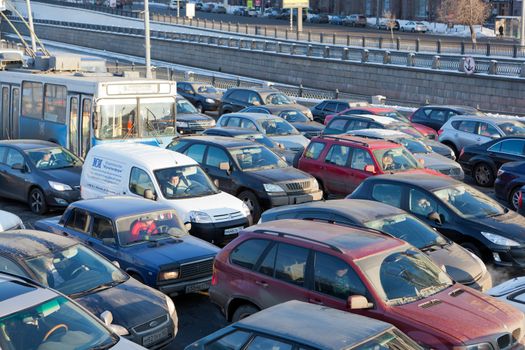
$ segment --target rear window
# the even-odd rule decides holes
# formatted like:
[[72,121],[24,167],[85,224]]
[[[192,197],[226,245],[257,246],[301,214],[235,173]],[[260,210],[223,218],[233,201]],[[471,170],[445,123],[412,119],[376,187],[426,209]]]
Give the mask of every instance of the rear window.
[[271,241],[266,240],[256,239],[252,239],[243,242],[236,247],[230,254],[230,263],[249,269],[253,269],[256,263],[270,242]]

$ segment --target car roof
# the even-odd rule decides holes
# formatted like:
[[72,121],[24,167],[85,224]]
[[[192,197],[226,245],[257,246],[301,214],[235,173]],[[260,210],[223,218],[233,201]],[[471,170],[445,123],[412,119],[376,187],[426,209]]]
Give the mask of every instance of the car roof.
[[470,106],[456,105],[427,105],[419,107],[422,108],[431,108],[435,109],[439,108],[446,109],[450,109],[462,111],[472,111],[477,109],[475,108]]
[[406,212],[396,207],[380,202],[370,200],[356,199],[335,199],[337,200],[316,201],[294,205],[290,205],[273,208],[269,210],[269,213],[276,215],[283,213],[294,212],[311,209],[326,212],[335,213],[344,216],[350,216],[354,218],[359,222],[367,222],[384,217],[405,214]]
[[460,120],[466,120],[481,121],[497,123],[512,121],[518,121],[524,123],[524,121],[517,117],[504,116],[488,115],[476,115],[465,114],[461,115],[456,115],[450,118],[451,121]]
[[267,334],[325,350],[348,349],[394,327],[387,323],[359,315],[318,305],[292,300],[263,310],[237,322],[233,327],[246,329]]
[[340,114],[342,115],[338,115],[333,119],[340,118],[346,118],[350,119],[355,118],[368,119],[376,122],[380,124],[385,125],[396,123],[400,123],[400,121],[394,118],[389,117],[385,116],[381,116],[372,114],[348,114],[350,115]]
[[38,140],[30,139],[17,139],[15,140],[0,140],[0,146],[5,145],[12,146],[22,150],[36,149],[46,147],[61,147],[55,143],[47,141]]
[[61,250],[78,243],[77,241],[57,234],[34,230],[11,230],[0,233],[0,250],[11,255],[24,259],[38,256]]
[[222,136],[208,135],[201,135],[197,136],[191,136],[180,138],[183,140],[191,140],[200,141],[205,143],[222,145],[227,148],[239,147],[248,146],[254,146],[254,143],[251,141],[246,139],[229,137]]
[[339,135],[325,135],[316,137],[311,140],[314,141],[317,139],[334,140],[334,141],[347,142],[357,144],[369,148],[373,148],[377,149],[381,148],[393,148],[402,147],[398,144],[388,140],[367,138],[355,136],[347,134],[341,134]]
[[347,134],[349,135],[353,135],[366,138],[368,137],[389,138],[411,138],[411,136],[405,133],[395,130],[385,129],[372,128],[368,129],[363,129],[348,131]]
[[214,127],[216,128],[211,128],[206,130],[204,133],[205,135],[209,132],[219,132],[222,134],[227,134],[232,136],[247,135],[263,135],[262,133],[256,130],[249,129],[245,128],[231,127]]
[[243,112],[236,112],[232,113],[226,114],[220,117],[222,118],[226,116],[241,117],[254,121],[269,119],[283,119],[278,116],[270,114],[259,113]]
[[453,179],[447,176],[440,176],[430,175],[419,173],[409,173],[407,174],[400,173],[396,174],[391,174],[379,175],[372,177],[367,178],[365,181],[380,181],[385,180],[398,182],[406,184],[414,185],[425,189],[431,191],[443,188],[459,185],[464,185],[464,183]]
[[272,93],[281,92],[278,90],[273,88],[263,87],[236,87],[232,88],[229,88],[228,91],[241,90],[247,90],[254,91],[260,93]]
[[245,228],[243,232],[251,232],[254,234],[283,235],[284,237],[299,240],[302,242],[311,241],[313,245],[328,246],[332,249],[344,254],[354,260],[362,258],[388,250],[402,246],[407,243],[391,237],[363,228],[357,228],[304,220],[286,219],[284,220],[272,221]]
[[90,212],[104,216],[113,220],[124,217],[156,211],[169,210],[174,210],[170,205],[144,199],[128,196],[107,196],[109,197],[81,200],[70,204],[70,208],[80,208]]
[[396,111],[394,108],[384,107],[362,106],[364,107],[353,107],[349,109],[350,111],[353,110],[364,110],[372,113],[387,112],[394,112]]

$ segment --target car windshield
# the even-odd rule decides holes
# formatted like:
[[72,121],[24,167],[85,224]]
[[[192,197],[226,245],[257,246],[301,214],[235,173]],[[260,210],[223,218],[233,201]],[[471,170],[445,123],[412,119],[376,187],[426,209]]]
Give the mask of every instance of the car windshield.
[[403,333],[396,329],[389,330],[354,348],[354,350],[417,350],[422,349],[419,345]]
[[446,240],[430,227],[426,225],[414,217],[408,214],[400,214],[363,223],[365,226],[374,229],[385,232],[395,237],[403,240],[411,244],[419,249],[423,249],[433,247],[439,245],[444,245],[448,243]]
[[406,138],[400,138],[394,141],[401,144],[407,148],[411,153],[419,153],[428,154],[432,152],[430,147],[426,145],[422,142],[416,139]]
[[525,125],[523,122],[517,121],[505,121],[507,122],[499,123],[498,125],[501,130],[508,136],[512,135],[525,134]]
[[400,113],[396,111],[385,111],[377,113],[378,115],[383,116],[389,117],[406,123],[410,123],[410,120]]
[[290,123],[307,122],[311,121],[310,120],[309,118],[299,111],[295,110],[292,110],[288,111],[284,111],[279,114],[280,117],[284,119]]
[[287,96],[282,93],[274,93],[267,95],[265,99],[265,104],[281,105],[284,104],[292,104],[293,102]]
[[433,192],[438,198],[459,215],[465,218],[482,218],[503,215],[506,211],[499,203],[477,190],[467,185],[460,185],[442,189]]
[[371,283],[379,296],[390,305],[400,305],[423,299],[435,294],[452,285],[453,282],[447,274],[437,266],[427,257],[419,251],[411,249],[400,251],[388,251],[355,261],[362,271]]
[[244,139],[245,139],[259,143],[269,148],[277,148],[278,146],[276,143],[269,138],[264,135],[260,134],[247,134],[245,135],[236,135],[235,138]]
[[264,131],[266,135],[272,136],[273,135],[295,135],[300,133],[290,124],[282,119],[265,119],[258,122]]
[[177,100],[177,114],[183,114],[194,113],[198,114],[199,113],[195,107],[189,102],[186,100],[181,99]]
[[219,92],[216,88],[211,85],[200,85],[202,86],[198,86],[196,90],[197,90],[198,93],[217,93]]
[[387,129],[399,131],[407,134],[415,138],[420,140],[424,140],[425,136],[418,131],[418,130],[407,124],[403,123],[391,123],[386,126]]
[[50,148],[33,149],[25,151],[31,161],[37,169],[46,170],[67,168],[68,167],[80,166],[83,164],[82,160],[67,150],[61,147],[48,147]]
[[399,148],[382,149],[378,149],[373,151],[374,154],[382,170],[386,172],[400,172],[408,170],[416,169],[421,167],[417,161],[412,154],[403,147],[397,147]]
[[207,196],[218,193],[219,191],[210,179],[198,165],[187,166],[168,168],[154,171],[155,176],[160,186],[163,196],[167,199],[176,199]]
[[138,243],[151,242],[156,242],[174,237],[180,238],[188,234],[175,211],[168,210],[166,211],[157,211],[118,219],[116,222],[117,232],[120,245],[127,246]]
[[110,332],[92,316],[69,300],[64,297],[60,296],[34,306],[29,307],[0,318],[0,348],[12,350],[43,350],[66,349],[77,350],[108,349],[118,342],[118,337]]
[[92,292],[96,290],[107,288],[126,281],[129,278],[113,265],[95,253],[81,245],[76,245],[45,255],[25,260],[27,264],[34,273],[39,281],[44,284],[63,293],[73,297]]
[[229,149],[229,152],[238,165],[242,170],[249,171],[283,168],[288,167],[287,163],[271,151],[264,147],[258,146],[254,146],[252,147],[248,147]]

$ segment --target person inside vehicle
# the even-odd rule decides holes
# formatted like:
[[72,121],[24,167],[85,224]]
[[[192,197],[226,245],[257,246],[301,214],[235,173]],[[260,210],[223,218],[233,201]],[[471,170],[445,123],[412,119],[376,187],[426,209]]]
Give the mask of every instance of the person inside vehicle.
[[132,237],[132,240],[137,240],[142,237],[147,236],[153,235],[159,233],[154,219],[150,218],[143,219],[137,220],[132,224],[131,228],[130,233]]
[[164,189],[164,193],[168,196],[172,197],[176,195],[178,193],[182,193],[188,189],[187,181],[184,177],[181,172],[176,172],[169,177],[165,183],[163,187]]
[[391,153],[389,152],[387,152],[383,155],[382,160],[382,164],[383,170],[388,171],[396,170],[395,169],[394,160]]
[[50,167],[53,161],[51,160],[52,156],[51,152],[48,152],[44,153],[41,159],[37,162],[36,167],[39,168],[45,168]]

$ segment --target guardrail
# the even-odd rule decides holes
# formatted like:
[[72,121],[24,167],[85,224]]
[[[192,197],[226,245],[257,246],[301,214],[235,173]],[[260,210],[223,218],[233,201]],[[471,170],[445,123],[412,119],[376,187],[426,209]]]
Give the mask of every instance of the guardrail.
[[[261,52],[316,58],[373,64],[390,65],[446,71],[463,71],[463,64],[464,56],[450,55],[435,55],[418,52],[391,51],[386,49],[376,49],[353,47],[346,47],[335,45],[316,45],[252,39],[248,40],[231,37],[225,37],[184,33],[158,31],[152,30],[151,38],[162,40],[172,40]],[[495,59],[476,57],[475,74],[485,74],[499,76],[525,78],[525,62],[505,58]],[[35,19],[34,23],[91,30],[129,35],[144,36],[144,30],[140,28],[131,28],[49,20]],[[10,17],[14,21],[21,21],[14,17]]]
[[[242,25],[238,23],[199,19],[189,19],[185,17],[178,17],[150,11],[150,19],[154,21],[198,28],[220,31],[226,33],[234,33],[263,38],[312,43],[361,47],[371,49],[384,49],[411,52],[417,52],[440,55],[448,54],[514,58],[525,59],[525,47],[516,44],[487,42],[479,42],[474,47],[469,41],[447,41],[440,39],[419,38],[411,39],[397,37],[392,40],[390,36],[382,37],[371,37],[350,34],[342,35],[327,32],[313,33],[309,31],[300,32],[269,26]],[[102,6],[75,3],[56,0],[37,0],[41,2],[63,6],[93,10],[115,15],[136,18],[143,18],[143,14],[139,11],[130,11]]]

